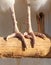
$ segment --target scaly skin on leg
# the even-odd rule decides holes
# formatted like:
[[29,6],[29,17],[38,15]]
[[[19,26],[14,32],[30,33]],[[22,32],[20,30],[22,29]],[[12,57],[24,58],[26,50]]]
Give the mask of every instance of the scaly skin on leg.
[[31,22],[31,12],[30,5],[30,1],[27,0],[27,4],[28,14],[28,23],[27,21],[28,27],[28,32],[25,32],[24,35],[26,38],[30,38],[32,43],[31,42],[32,49],[34,47],[35,39],[36,38],[34,33],[32,29]]
[[6,38],[8,41],[9,38],[17,36],[15,37],[18,37],[20,39],[22,40],[20,41],[24,42],[22,44],[25,49],[26,46],[27,48],[26,43],[24,36],[19,30],[17,24],[15,13],[14,7],[15,6],[11,7],[12,18],[14,23],[15,29],[15,33],[12,34],[6,37],[8,38]]
[[32,47],[34,47],[34,43],[35,43],[36,36],[40,37],[44,39],[45,37],[45,35],[40,33],[37,33],[35,34],[32,29],[31,22],[31,9],[30,4],[30,0],[27,0],[27,4],[28,14],[28,32],[25,32],[24,35],[25,37],[31,39],[32,43],[32,45],[31,43]]

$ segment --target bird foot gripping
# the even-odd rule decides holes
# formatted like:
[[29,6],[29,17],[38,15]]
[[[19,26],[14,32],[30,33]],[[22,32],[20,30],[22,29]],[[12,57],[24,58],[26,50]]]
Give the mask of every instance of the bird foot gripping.
[[25,38],[23,34],[19,32],[18,33],[14,33],[10,35],[9,35],[3,39],[7,40],[6,41],[11,38],[15,37],[20,39],[22,42],[22,48],[24,51],[26,47],[27,49]]
[[32,49],[34,47],[36,36],[42,38],[44,41],[46,37],[44,34],[37,32],[35,33],[31,32],[29,33],[25,32],[24,35],[25,38],[31,39],[31,43]]
[[31,39],[31,46],[33,49],[35,42],[35,38],[36,38],[33,32],[28,32],[30,33],[25,32],[24,35],[25,38]]
[[[29,33],[25,32],[24,35],[24,37],[29,39],[32,38],[33,35],[34,37],[37,36],[43,39],[45,39],[46,35],[42,33],[36,32],[35,33],[31,32]],[[35,34],[36,35],[34,35],[34,34]]]

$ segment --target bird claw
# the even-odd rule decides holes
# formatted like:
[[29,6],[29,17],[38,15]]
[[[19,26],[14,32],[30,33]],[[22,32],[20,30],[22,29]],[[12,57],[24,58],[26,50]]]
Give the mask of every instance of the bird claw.
[[31,39],[31,45],[33,49],[35,41],[35,36],[33,32],[28,32],[30,33],[25,32],[24,34],[24,38],[25,37],[29,39]]
[[32,32],[28,32],[30,33],[25,32],[24,35],[25,38],[31,39],[32,45],[31,43],[32,47],[33,47],[35,43],[35,39],[36,37],[34,36],[37,36],[43,39],[45,39],[46,36],[44,34],[40,33],[35,33],[35,34]]

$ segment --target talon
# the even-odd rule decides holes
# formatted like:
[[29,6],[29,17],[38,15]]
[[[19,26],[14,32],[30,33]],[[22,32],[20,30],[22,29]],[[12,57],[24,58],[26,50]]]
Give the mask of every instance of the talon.
[[28,48],[26,46],[26,42],[23,34],[19,32],[19,34],[18,32],[16,36],[20,39],[21,39],[22,43],[22,45],[24,48]]
[[26,38],[31,39],[31,46],[33,49],[35,41],[35,36],[33,32],[28,32],[30,33],[25,32],[24,35]]
[[31,41],[31,45],[33,49],[35,42],[35,36],[33,32],[29,32],[31,33],[27,33],[31,36],[32,36]]

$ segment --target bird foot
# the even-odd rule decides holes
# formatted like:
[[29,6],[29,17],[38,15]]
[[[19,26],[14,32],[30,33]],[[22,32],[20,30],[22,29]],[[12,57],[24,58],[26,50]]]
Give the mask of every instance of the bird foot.
[[34,35],[34,32],[28,32],[30,33],[25,32],[24,35],[25,38],[31,39],[31,45],[33,49],[35,43],[35,39],[36,37],[34,36],[37,36],[43,39],[45,39],[46,36],[44,34],[36,32]]
[[19,32],[18,33],[14,33],[10,35],[3,39],[7,40],[11,38],[15,37],[19,38],[22,42],[22,46],[23,48],[21,49],[25,50],[25,48],[27,48],[25,39],[23,34]]
[[39,38],[45,39],[46,37],[46,35],[42,33],[37,32],[36,31],[35,36],[41,37]]
[[35,41],[35,36],[33,32],[28,32],[30,33],[25,32],[24,35],[25,38],[31,39],[31,43],[32,49],[34,47]]

